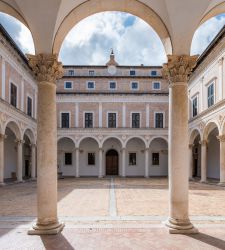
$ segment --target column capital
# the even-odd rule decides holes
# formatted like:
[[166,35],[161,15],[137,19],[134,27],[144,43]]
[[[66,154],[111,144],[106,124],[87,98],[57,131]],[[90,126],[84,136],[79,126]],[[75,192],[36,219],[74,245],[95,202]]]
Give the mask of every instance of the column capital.
[[163,67],[163,76],[171,83],[187,83],[190,74],[192,70],[196,65],[198,56],[180,55],[168,55],[168,63],[164,64]]
[[194,146],[194,144],[190,144],[188,145],[189,149],[192,149]]
[[225,134],[219,136],[217,136],[217,139],[221,142],[225,142]]
[[37,80],[37,81],[41,82],[45,81],[46,82],[50,82],[52,83],[61,78],[62,78],[64,72],[63,67],[61,62],[58,62],[57,58],[57,54],[44,54],[43,53],[36,55],[32,55],[28,54],[27,57],[28,57],[29,65],[32,69]]
[[35,144],[30,144],[31,149],[32,148],[36,148],[37,145]]
[[103,148],[99,148],[99,151],[103,151]]
[[224,58],[223,57],[218,60],[218,64],[221,65],[223,64]]
[[4,141],[7,137],[8,136],[4,134],[0,134],[0,141]]
[[199,141],[199,144],[203,146],[207,146],[208,142],[207,140],[201,140],[203,141]]
[[24,144],[26,142],[24,140],[16,139],[15,142],[16,143],[19,145]]

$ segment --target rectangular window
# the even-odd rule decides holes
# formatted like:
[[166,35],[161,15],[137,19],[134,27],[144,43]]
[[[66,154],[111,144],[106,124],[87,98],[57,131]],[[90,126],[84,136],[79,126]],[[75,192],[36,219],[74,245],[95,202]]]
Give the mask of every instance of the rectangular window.
[[65,165],[72,165],[72,153],[65,153]]
[[85,113],[85,128],[93,128],[93,113]]
[[152,153],[152,165],[159,165],[159,153]]
[[197,116],[198,112],[198,100],[196,96],[192,101],[192,117],[193,117]]
[[108,128],[116,128],[116,113],[108,113]]
[[89,70],[89,76],[94,76],[95,74],[94,70]]
[[136,162],[136,153],[129,153],[129,165],[133,165],[131,166],[137,165]]
[[151,72],[151,76],[157,76],[157,71],[153,70]]
[[74,70],[68,70],[68,76],[74,76],[75,74],[74,75]]
[[214,105],[215,100],[214,99],[214,83],[212,83],[208,88],[208,107],[212,107],[210,106]]
[[116,82],[112,81],[113,82],[109,82],[109,88],[112,89],[116,89]]
[[136,74],[135,70],[130,70],[130,76],[135,76]]
[[61,128],[69,128],[69,121],[70,117],[69,119],[69,113],[61,113]]
[[138,88],[138,82],[132,82],[131,85],[131,89],[133,90],[137,90]]
[[140,113],[132,113],[132,128],[140,128]]
[[12,83],[11,82],[10,89],[10,104],[14,106],[15,107],[17,107],[17,86]]
[[95,165],[95,153],[88,153],[88,165]]
[[95,87],[95,83],[90,81],[90,82],[87,83],[87,88],[90,89],[94,89]]
[[29,97],[27,97],[27,115],[32,117],[32,99]]
[[72,82],[68,81],[64,82],[64,89],[72,89]]
[[164,127],[163,120],[163,113],[155,113],[155,128],[163,128]]
[[160,82],[154,82],[153,85],[153,89],[156,90],[160,90],[160,84],[161,86]]

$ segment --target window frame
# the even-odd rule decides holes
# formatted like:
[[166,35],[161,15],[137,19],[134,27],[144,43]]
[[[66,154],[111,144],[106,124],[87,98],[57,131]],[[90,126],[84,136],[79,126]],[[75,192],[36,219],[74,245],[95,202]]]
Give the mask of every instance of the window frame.
[[[92,166],[90,167],[96,166],[96,152],[87,152],[87,166]],[[94,164],[89,164],[89,154],[93,154],[94,156]]]
[[[138,91],[139,89],[139,81],[131,81],[130,84],[130,89],[134,91]],[[133,83],[137,83],[137,88],[134,88],[132,87]]]
[[[94,120],[94,112],[92,111],[84,111],[83,114],[83,128],[94,128],[94,123],[95,125]],[[85,116],[87,113],[91,113],[92,115],[92,127],[88,127],[84,126],[86,125],[86,120]]]
[[[155,111],[154,114],[154,128],[159,129],[165,128],[165,112],[159,111]],[[162,128],[160,127],[156,127],[156,114],[163,114],[163,127]]]
[[[64,89],[67,90],[72,90],[73,88],[73,81],[64,81]],[[67,88],[66,85],[66,83],[71,83],[71,88]]]
[[[64,152],[64,166],[73,166],[73,153],[71,152]],[[71,156],[71,164],[66,164],[66,154],[70,154]]]
[[[95,90],[95,81],[87,81],[86,84],[86,90]],[[89,88],[88,85],[89,83],[93,83],[94,87],[93,88]]]
[[[135,129],[136,128],[136,129],[141,128],[141,112],[137,112],[133,111],[131,112],[130,113],[130,127]],[[139,114],[139,127],[134,127],[133,126],[133,114]]]
[[[192,118],[196,117],[198,115],[199,111],[199,100],[198,95],[196,95],[192,97],[191,100],[191,114]],[[194,108],[193,103],[194,105],[194,100],[198,101],[197,102],[196,107],[196,113],[194,116]]]
[[[9,101],[10,105],[11,105],[16,108],[18,109],[19,108],[18,105],[19,99],[18,101],[19,97],[18,99],[19,93],[18,95],[19,89],[19,88],[17,84],[16,84],[11,80],[9,80],[10,85],[9,88],[9,98],[10,96]],[[16,106],[14,106],[11,102],[11,95],[12,97],[11,92],[11,88],[13,84],[16,88]]]
[[[129,72],[129,76],[136,76],[136,70],[134,69],[130,69]],[[134,72],[134,74],[130,73],[133,72]]]
[[[117,82],[115,81],[109,81],[109,90],[117,90]],[[110,85],[111,83],[115,83],[115,88],[111,88]]]
[[[216,91],[215,86],[216,88],[215,81],[211,81],[207,86],[207,108],[209,108],[213,106],[214,104],[215,106],[215,100],[216,102],[215,98],[216,96],[215,95]],[[209,96],[209,88],[212,87],[213,85],[213,95]],[[213,104],[209,105],[209,99],[212,98],[213,96]]]
[[[152,90],[161,90],[161,82],[159,81],[156,81],[152,82]],[[159,88],[155,88],[154,85],[155,83],[159,83]]]
[[88,73],[89,76],[95,76],[95,70],[89,70]]
[[[137,166],[137,152],[131,151],[132,152],[128,152],[128,166],[132,167],[133,166]],[[130,155],[133,154],[135,155],[135,164],[131,164],[130,159]]]
[[[151,70],[150,72],[150,76],[154,76],[152,77],[158,76],[158,74],[157,70]],[[154,74],[151,72],[156,72],[156,74]]]
[[[160,153],[158,152],[152,152],[152,153],[151,157],[152,155],[151,159],[152,159],[151,165],[154,166],[160,166]],[[154,158],[153,159],[153,154],[158,154],[158,164],[154,164],[153,160]]]
[[[68,129],[71,128],[71,112],[69,111],[60,111],[60,128]],[[69,127],[62,127],[62,114],[65,113],[69,114]]]
[[[107,122],[107,128],[114,129],[114,128],[118,128],[118,112],[116,111],[107,111],[107,118],[106,116]],[[116,127],[109,127],[109,114],[111,113],[115,113],[116,115]]]
[[[73,69],[68,69],[67,72],[68,76],[75,76],[75,70]],[[73,72],[71,75],[70,72]]]
[[[31,95],[27,94],[26,98],[27,96],[26,101],[27,99],[26,104],[26,114],[31,117],[33,117],[33,97]],[[28,98],[32,99],[31,100],[31,115],[28,114]]]

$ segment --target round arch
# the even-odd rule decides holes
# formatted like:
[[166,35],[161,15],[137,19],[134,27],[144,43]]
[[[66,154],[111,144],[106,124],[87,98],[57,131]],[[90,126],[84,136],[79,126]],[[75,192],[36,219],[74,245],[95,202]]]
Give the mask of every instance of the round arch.
[[152,142],[157,139],[161,139],[165,141],[167,144],[168,146],[168,138],[164,136],[155,136],[151,138],[149,144],[150,147],[152,143]]
[[189,144],[193,144],[194,142],[194,141],[198,135],[200,136],[200,140],[202,140],[202,134],[200,130],[198,129],[200,128],[195,128],[191,130],[189,137]]
[[97,144],[99,148],[100,144],[97,138],[93,136],[85,136],[87,137],[82,137],[78,142],[77,144],[78,148],[79,148],[82,142],[88,139],[90,139],[94,140]]
[[32,129],[30,128],[26,128],[24,131],[23,135],[23,139],[26,134],[32,144],[35,144],[36,141],[34,133]]
[[61,140],[66,139],[68,139],[72,141],[74,144],[76,148],[76,143],[73,137],[69,136],[60,136],[57,138],[57,142],[58,144]]
[[164,46],[166,54],[172,54],[172,44],[170,36],[168,30],[166,26],[162,20],[151,8],[137,0],[122,0],[118,1],[112,0],[103,0],[105,1],[97,0],[90,0],[81,4],[72,10],[64,19],[58,29],[55,35],[53,46],[53,53],[59,54],[60,49],[63,42],[66,36],[71,29],[80,21],[85,18],[94,14],[106,11],[117,11],[126,12],[136,16],[142,19],[152,27],[156,32],[160,38]]
[[135,139],[138,139],[143,142],[146,148],[148,147],[148,143],[145,141],[143,137],[139,136],[133,136],[129,138],[125,141],[125,146],[126,148],[128,144],[131,140]]
[[125,143],[121,140],[122,139],[117,136],[108,136],[104,138],[100,144],[100,147],[104,147],[103,146],[107,140],[111,139],[115,139],[120,142],[122,148],[125,148]]
[[219,123],[218,125],[217,121],[211,121],[207,123],[204,129],[203,134],[203,139],[206,140],[207,140],[208,136],[212,130],[216,128],[218,129],[218,133],[220,134]]
[[12,120],[9,120],[9,122],[8,120],[3,128],[4,135],[6,132],[6,128],[8,128],[12,130],[12,131],[15,135],[17,139],[22,139],[22,133],[19,125],[16,121]]

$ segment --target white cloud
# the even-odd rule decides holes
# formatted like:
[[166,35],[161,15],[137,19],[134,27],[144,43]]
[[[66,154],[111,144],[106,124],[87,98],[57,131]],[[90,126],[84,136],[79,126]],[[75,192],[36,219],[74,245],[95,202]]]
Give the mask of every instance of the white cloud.
[[200,26],[195,33],[193,39],[192,43],[191,52],[192,55],[196,54],[200,54],[206,49],[209,44],[217,34],[223,26],[224,24],[225,26],[225,15],[221,15],[221,16],[212,18]]

